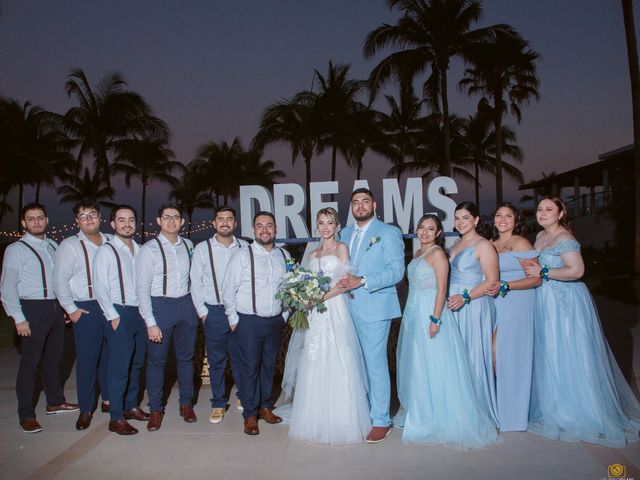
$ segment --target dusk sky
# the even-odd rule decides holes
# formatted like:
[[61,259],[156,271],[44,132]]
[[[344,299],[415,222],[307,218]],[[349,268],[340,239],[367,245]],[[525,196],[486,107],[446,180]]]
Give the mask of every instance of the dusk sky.
[[[73,105],[63,88],[71,68],[82,67],[94,85],[107,71],[121,71],[131,89],[140,92],[172,130],[172,145],[178,160],[188,164],[199,145],[207,141],[231,140],[238,135],[247,146],[257,129],[261,113],[267,105],[311,86],[314,68],[325,74],[329,61],[351,64],[351,76],[364,79],[383,56],[365,61],[361,49],[367,33],[384,22],[393,23],[399,14],[389,11],[384,0],[239,0],[233,1],[73,0],[3,0],[0,22],[0,94],[62,113]],[[613,0],[486,0],[480,26],[503,22],[514,26],[543,58],[539,63],[540,101],[524,108],[522,124],[509,117],[505,121],[515,129],[526,158],[522,167],[526,182],[540,177],[542,172],[561,171],[597,161],[598,154],[632,143],[632,123],[628,67],[620,1]],[[456,90],[463,68],[456,63],[450,74],[449,92],[452,112],[464,117],[473,113],[478,100]],[[288,172],[285,182],[303,182],[304,173],[302,160],[291,169],[289,149],[282,147],[268,149],[266,155]],[[363,174],[374,190],[381,190],[381,179],[388,168],[386,161],[367,155]],[[330,180],[329,163],[319,158],[313,168],[313,181]],[[483,178],[485,212],[494,203],[494,186],[491,178]],[[355,174],[340,163],[341,192],[350,191]],[[505,186],[505,199],[517,200],[522,194],[510,180]],[[455,201],[473,198],[472,187],[459,179],[460,194]],[[52,216],[54,223],[70,220],[71,215],[62,211]],[[58,201],[51,191],[43,199],[53,207]],[[152,208],[167,192],[162,188],[151,202]],[[640,16],[636,3],[636,29]],[[137,196],[124,199],[138,202]]]

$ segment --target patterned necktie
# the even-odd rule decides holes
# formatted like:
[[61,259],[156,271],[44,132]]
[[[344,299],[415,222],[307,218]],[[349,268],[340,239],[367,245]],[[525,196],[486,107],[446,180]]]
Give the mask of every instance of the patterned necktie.
[[350,252],[350,256],[353,260],[355,258],[358,251],[358,248],[363,230],[359,228],[356,227],[353,236],[353,240],[351,244]]

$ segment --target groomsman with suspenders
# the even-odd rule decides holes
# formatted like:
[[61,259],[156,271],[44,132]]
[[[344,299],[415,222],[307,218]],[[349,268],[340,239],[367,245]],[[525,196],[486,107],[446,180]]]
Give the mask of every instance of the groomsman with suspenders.
[[166,203],[159,208],[157,220],[160,230],[158,237],[145,243],[136,259],[137,292],[140,304],[140,312],[147,326],[149,340],[147,366],[147,388],[151,417],[147,426],[149,431],[157,431],[161,426],[164,413],[163,397],[164,371],[169,350],[172,340],[176,357],[179,389],[179,413],[188,424],[198,421],[192,406],[194,394],[194,355],[198,318],[190,293],[190,270],[193,247],[192,242],[179,236],[179,232],[183,224],[182,209],[178,204]]
[[239,368],[241,402],[244,408],[244,433],[251,435],[259,435],[258,416],[268,423],[279,423],[283,420],[272,412],[273,404],[271,400],[273,381],[284,321],[281,302],[274,297],[285,276],[289,254],[274,244],[276,231],[275,218],[270,212],[258,212],[253,219],[255,240],[248,248],[243,248],[230,260],[224,280],[222,297],[230,327],[233,333],[237,358],[236,362]]
[[133,435],[139,431],[126,420],[148,421],[149,414],[141,410],[138,405],[140,382],[140,372],[143,366],[147,344],[146,326],[139,313],[134,263],[141,247],[133,240],[136,228],[136,213],[134,208],[128,205],[118,205],[111,213],[111,226],[115,232],[113,238],[98,249],[94,261],[94,280],[95,294],[108,323],[106,330],[109,359],[108,378],[111,420],[108,427],[110,431],[123,435]]
[[104,318],[96,298],[93,283],[92,263],[98,248],[111,238],[100,232],[101,218],[98,204],[93,199],[83,199],[72,208],[80,231],[62,241],[56,253],[53,282],[56,297],[73,325],[76,353],[76,377],[80,414],[76,423],[76,430],[83,430],[88,428],[91,422],[96,399],[96,380],[98,381],[103,400],[102,409],[108,411],[108,392],[107,379],[108,355],[104,333]]
[[37,203],[31,203],[24,206],[20,213],[22,226],[27,231],[22,238],[8,247],[5,252],[0,281],[0,295],[6,314],[14,319],[17,333],[21,338],[21,356],[16,383],[20,427],[26,434],[43,431],[36,419],[34,396],[39,365],[41,367],[42,383],[47,403],[46,414],[66,413],[78,411],[78,405],[67,403],[63,393],[60,370],[63,354],[65,321],[63,312],[56,300],[53,287],[54,258],[57,244],[45,236],[48,220],[45,207]]
[[247,247],[247,241],[235,238],[236,218],[234,209],[224,205],[215,212],[213,223],[216,233],[212,238],[198,244],[194,251],[191,272],[191,286],[193,302],[199,317],[203,322],[212,397],[211,401],[212,409],[209,419],[210,423],[217,424],[223,420],[228,400],[225,396],[225,370],[229,352],[231,357],[232,371],[236,388],[239,388],[238,374],[235,362],[236,356],[233,352],[233,346],[231,342],[229,322],[221,299],[222,284],[229,261],[243,248]]

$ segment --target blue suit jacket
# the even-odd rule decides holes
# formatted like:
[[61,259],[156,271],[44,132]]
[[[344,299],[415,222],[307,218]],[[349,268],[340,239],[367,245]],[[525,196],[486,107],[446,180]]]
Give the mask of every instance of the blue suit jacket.
[[[400,306],[395,285],[403,279],[405,267],[404,262],[404,245],[401,232],[397,227],[386,224],[374,218],[361,242],[359,251],[349,260],[355,268],[355,275],[366,277],[367,287],[362,286],[352,291],[353,297],[348,303],[353,317],[355,321],[371,322],[396,318],[401,316]],[[355,227],[351,225],[341,231],[341,241],[349,245]]]

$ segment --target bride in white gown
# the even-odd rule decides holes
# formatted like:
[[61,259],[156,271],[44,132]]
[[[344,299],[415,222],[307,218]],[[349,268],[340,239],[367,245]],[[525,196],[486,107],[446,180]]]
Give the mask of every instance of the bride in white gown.
[[314,309],[309,316],[309,328],[306,332],[295,331],[291,339],[286,360],[283,388],[287,397],[293,397],[289,419],[289,437],[329,445],[362,444],[371,427],[362,355],[356,332],[346,302],[346,292],[334,285],[348,270],[348,247],[336,241],[339,225],[337,213],[333,208],[326,208],[317,213],[317,226],[321,239],[320,246],[309,255],[309,268],[331,278],[331,289],[325,296],[326,313],[319,313]]

